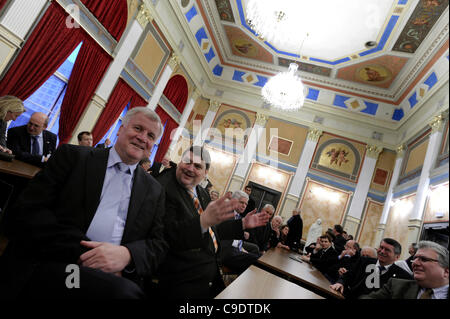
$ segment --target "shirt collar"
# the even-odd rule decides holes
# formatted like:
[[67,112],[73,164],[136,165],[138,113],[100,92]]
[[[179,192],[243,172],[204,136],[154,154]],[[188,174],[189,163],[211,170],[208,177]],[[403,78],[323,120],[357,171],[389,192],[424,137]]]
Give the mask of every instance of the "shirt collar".
[[[386,271],[394,264],[392,264],[384,266],[384,268]],[[376,265],[378,267],[382,266],[380,265],[379,260],[377,260]]]
[[[108,158],[107,168],[109,168],[113,166],[118,163],[123,162],[119,155],[113,146],[110,150]],[[135,170],[138,164],[139,163],[137,163],[129,165],[127,164],[130,170],[132,177],[133,175]]]

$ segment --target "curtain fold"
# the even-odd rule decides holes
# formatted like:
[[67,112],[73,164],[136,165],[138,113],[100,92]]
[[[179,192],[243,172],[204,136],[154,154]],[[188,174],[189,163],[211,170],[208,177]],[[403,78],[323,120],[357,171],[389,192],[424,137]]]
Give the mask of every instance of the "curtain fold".
[[162,137],[159,144],[158,150],[155,156],[154,162],[161,162],[169,147],[170,146],[172,131],[178,127],[178,124],[159,106],[158,106],[155,111],[160,117],[162,124],[166,123],[163,136]]
[[2,9],[5,4],[6,4],[8,0],[0,0],[0,11]]
[[58,134],[61,144],[68,143],[72,137],[72,134],[80,118],[94,94],[96,89],[104,75],[112,59],[93,39],[86,35],[77,58],[69,81],[64,99],[61,106],[61,110],[59,122],[59,130]]
[[81,28],[67,28],[65,24],[67,14],[62,7],[57,4],[52,2],[40,21],[20,52],[8,71],[0,82],[0,95],[12,95],[25,100],[34,93],[59,67],[70,55],[77,46],[82,40],[84,35]]
[[148,103],[136,93],[123,79],[119,78],[119,80],[110,96],[106,105],[100,116],[97,121],[95,126],[92,132],[94,141],[93,142],[94,145],[98,143],[108,131],[118,118],[128,103],[130,103],[129,109],[130,109],[136,106],[144,106]]
[[110,0],[106,1],[102,0],[80,0],[90,11],[105,28],[117,41],[119,41],[126,27],[128,19],[128,7],[127,0],[116,0],[112,1]]
[[174,75],[169,81],[164,89],[163,93],[168,99],[177,109],[182,114],[186,105],[188,97],[188,86],[186,81],[183,76],[179,75]]

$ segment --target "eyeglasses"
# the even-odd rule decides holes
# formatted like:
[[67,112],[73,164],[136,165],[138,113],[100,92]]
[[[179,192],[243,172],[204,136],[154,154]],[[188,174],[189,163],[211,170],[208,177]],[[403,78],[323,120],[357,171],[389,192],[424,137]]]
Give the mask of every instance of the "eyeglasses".
[[422,256],[414,256],[412,259],[412,261],[414,261],[418,260],[423,263],[430,262],[438,262],[438,260]]

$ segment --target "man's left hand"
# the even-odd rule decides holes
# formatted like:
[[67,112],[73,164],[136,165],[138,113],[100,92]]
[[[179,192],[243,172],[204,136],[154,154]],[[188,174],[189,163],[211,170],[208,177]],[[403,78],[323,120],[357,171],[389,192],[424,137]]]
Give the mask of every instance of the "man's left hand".
[[81,241],[81,245],[92,249],[85,253],[80,256],[80,264],[83,266],[98,269],[108,273],[116,273],[121,271],[128,265],[131,260],[131,256],[130,253],[126,247],[103,242],[87,241]]
[[269,221],[270,217],[267,213],[263,212],[256,214],[256,209],[254,209],[254,210],[248,213],[242,220],[243,225],[243,229],[249,229],[265,225],[268,221]]

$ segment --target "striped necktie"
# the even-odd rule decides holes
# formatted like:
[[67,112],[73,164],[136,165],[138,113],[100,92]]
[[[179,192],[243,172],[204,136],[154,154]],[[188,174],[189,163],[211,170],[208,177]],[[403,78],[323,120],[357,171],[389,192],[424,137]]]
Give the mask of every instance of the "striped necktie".
[[[194,190],[189,190],[188,192],[191,197],[193,200],[194,206],[199,214],[200,216],[203,212],[203,210],[200,204],[199,200],[195,195],[193,191]],[[218,245],[217,240],[213,231],[210,226],[208,229],[208,230],[212,240],[213,240],[215,250],[217,253],[218,247]]]
[[419,299],[432,299],[433,291],[434,290],[430,288],[426,288],[425,290]]

